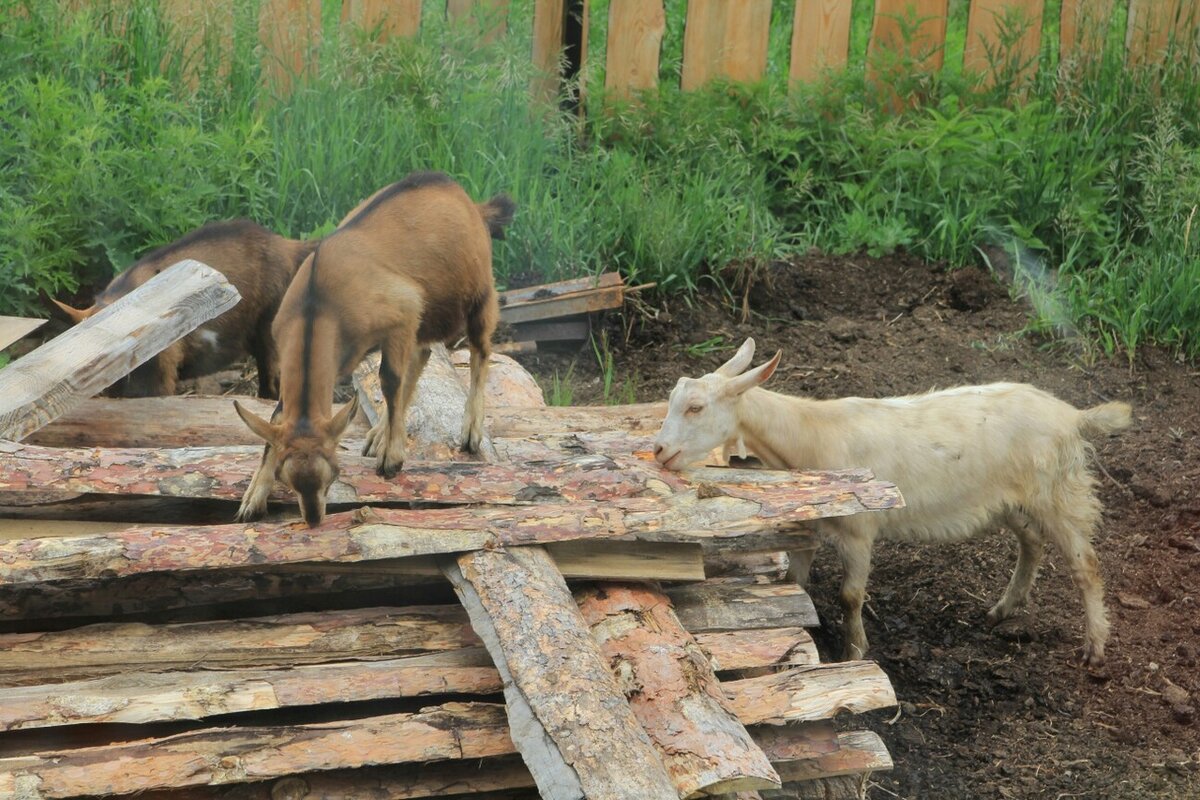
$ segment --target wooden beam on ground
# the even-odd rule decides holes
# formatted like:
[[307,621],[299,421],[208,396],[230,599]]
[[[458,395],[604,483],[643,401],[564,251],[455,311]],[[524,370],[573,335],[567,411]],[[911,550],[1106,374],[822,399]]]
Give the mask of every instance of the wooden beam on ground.
[[241,296],[222,274],[192,259],[171,266],[118,301],[0,371],[0,439],[19,440],[106,387],[206,321],[236,305]]
[[157,789],[211,786],[273,779],[310,770],[345,769],[371,765],[483,758],[513,751],[503,708],[499,705],[452,703],[420,711],[358,720],[300,725],[226,728],[199,730],[158,739],[131,741],[77,750],[0,759],[0,797],[57,798],[128,793]]
[[595,644],[562,577],[544,552],[534,548],[472,552],[446,562],[446,572],[504,681],[511,736],[534,778],[541,795],[548,800],[627,798],[631,800],[677,800],[678,796],[655,748],[633,714]]
[[93,535],[0,542],[0,585],[71,579],[126,576],[140,573],[240,567],[256,569],[307,562],[349,563],[578,540],[621,540],[695,544],[741,549],[803,548],[816,546],[815,535],[799,524],[825,517],[898,507],[902,502],[894,487],[879,483],[838,483],[822,486],[793,488],[729,484],[710,494],[702,483],[698,490],[661,497],[618,498],[605,503],[544,504],[500,507],[462,506],[418,510],[369,508],[329,515],[317,529],[299,522],[187,526],[147,526]]
[[667,597],[649,585],[602,583],[578,597],[581,613],[610,669],[615,675],[637,719],[657,749],[680,797],[780,787],[781,781],[769,761],[734,714],[722,693],[710,660],[695,639],[682,627]]
[[[234,412],[232,400],[236,399],[260,417],[269,418],[276,403],[249,397],[191,397],[113,399],[100,397],[84,400],[77,408],[25,438],[26,443],[52,447],[176,447],[261,444]],[[666,404],[661,402],[624,406],[584,406],[534,408],[501,406],[485,408],[486,425],[493,437],[521,437],[555,434],[620,431],[651,436],[658,430],[665,415]],[[346,438],[363,439],[369,426],[356,419],[348,430]]]
[[578,279],[500,293],[500,320],[511,325],[560,318],[620,307],[623,303],[625,288],[623,278],[617,273],[605,273],[597,277]]
[[794,10],[789,79],[791,87],[820,79],[826,70],[842,69],[848,61],[851,13],[851,5],[841,0],[797,0]]
[[2,350],[45,324],[46,319],[5,316],[0,316],[0,350]]

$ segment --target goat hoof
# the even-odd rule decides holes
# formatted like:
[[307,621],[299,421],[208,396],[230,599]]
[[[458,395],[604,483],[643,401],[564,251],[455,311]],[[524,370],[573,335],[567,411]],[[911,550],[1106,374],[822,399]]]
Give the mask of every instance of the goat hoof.
[[386,463],[381,461],[377,467],[376,474],[389,480],[395,477],[402,469],[403,465],[403,461],[392,463]]
[[1105,663],[1105,655],[1103,651],[1103,646],[1099,647],[1090,644],[1085,646],[1081,660],[1083,665],[1087,668],[1093,670],[1097,670],[1103,667]]

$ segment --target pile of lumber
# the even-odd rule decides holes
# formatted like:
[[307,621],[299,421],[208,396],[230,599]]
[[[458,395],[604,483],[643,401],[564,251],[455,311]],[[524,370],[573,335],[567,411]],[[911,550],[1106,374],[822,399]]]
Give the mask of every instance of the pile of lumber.
[[[286,494],[276,495],[269,519],[250,525],[227,523],[259,457],[226,399],[178,398],[124,401],[20,395],[26,414],[0,408],[0,418],[19,432],[0,445],[0,637],[0,798],[93,797],[136,793],[145,798],[674,798],[727,794],[740,798],[857,797],[866,775],[892,765],[875,733],[835,728],[833,718],[895,704],[887,677],[871,662],[821,663],[807,630],[817,619],[807,594],[782,580],[780,549],[813,545],[803,523],[835,514],[882,513],[903,503],[894,487],[860,470],[807,474],[707,467],[680,474],[662,472],[645,454],[663,413],[661,405],[569,409],[493,407],[488,459],[444,461],[446,408],[462,409],[462,388],[448,358],[439,353],[410,428],[413,460],[395,481],[381,481],[356,453],[366,422],[351,430],[329,518],[316,530],[301,526]],[[368,363],[356,378],[368,411],[378,402]],[[59,386],[50,365],[15,372]]]

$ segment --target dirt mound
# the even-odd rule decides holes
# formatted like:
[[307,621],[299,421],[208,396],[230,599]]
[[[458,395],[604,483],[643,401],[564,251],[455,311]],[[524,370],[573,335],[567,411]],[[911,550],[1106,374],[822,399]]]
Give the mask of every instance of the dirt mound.
[[[629,386],[638,401],[663,399],[681,374],[698,375],[719,365],[747,335],[756,337],[760,356],[781,348],[785,356],[771,388],[816,397],[896,395],[961,384],[1003,380],[1033,383],[1082,408],[1117,398],[1134,404],[1135,427],[1096,446],[1105,516],[1097,541],[1113,632],[1104,671],[1092,674],[1076,665],[1082,634],[1079,596],[1055,553],[1049,553],[1027,613],[989,632],[983,616],[1007,583],[1017,549],[1007,533],[948,547],[883,543],[876,548],[866,620],[873,653],[895,683],[902,713],[872,720],[897,761],[894,773],[878,776],[872,797],[939,798],[1196,798],[1200,789],[1200,369],[1155,350],[1143,350],[1134,364],[1095,357],[1076,344],[1049,341],[1026,331],[1028,316],[1005,288],[980,269],[947,271],[913,259],[811,256],[772,268],[769,280],[752,288],[746,300],[753,312],[748,323],[738,319],[742,298],[700,297],[692,306],[673,299],[653,318],[607,322],[619,386]],[[838,653],[840,567],[827,547],[815,561],[811,592],[826,624],[817,635],[824,659]],[[574,403],[600,402],[603,383],[590,349],[575,356],[537,355],[521,359],[546,385],[574,359]]]

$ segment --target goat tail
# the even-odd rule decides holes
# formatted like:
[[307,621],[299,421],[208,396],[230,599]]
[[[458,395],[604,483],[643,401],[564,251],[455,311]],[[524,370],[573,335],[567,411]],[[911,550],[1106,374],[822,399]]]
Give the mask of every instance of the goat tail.
[[512,222],[516,208],[516,204],[505,192],[495,196],[485,203],[479,204],[479,209],[490,235],[494,239],[501,240],[505,238],[504,227]]
[[1081,411],[1079,421],[1079,431],[1086,438],[1090,436],[1109,434],[1128,427],[1132,422],[1130,405],[1123,402],[1109,402]]

